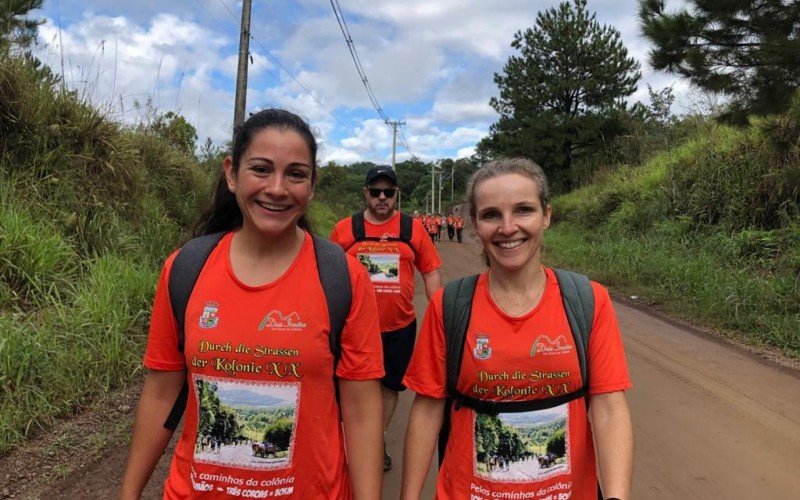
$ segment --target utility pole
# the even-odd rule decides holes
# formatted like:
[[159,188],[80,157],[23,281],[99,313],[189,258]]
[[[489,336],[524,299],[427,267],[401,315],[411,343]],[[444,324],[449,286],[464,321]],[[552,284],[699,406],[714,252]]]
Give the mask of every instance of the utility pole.
[[453,203],[454,193],[454,176],[455,160],[452,164],[451,169],[451,192],[450,201],[451,205]]
[[396,149],[397,131],[397,127],[405,125],[407,123],[404,121],[387,121],[386,123],[391,126],[392,126],[393,130],[393,139],[392,162],[392,169],[395,170],[396,160]]
[[[396,171],[396,153],[397,131],[397,127],[400,126],[405,125],[406,121],[387,121],[386,123],[392,126],[393,130],[393,138],[392,161],[392,169]],[[398,192],[398,210],[401,211],[402,210],[401,201],[401,192]]]
[[435,213],[435,202],[434,204],[435,196],[435,162],[432,162],[431,165],[431,213]]
[[443,188],[442,183],[442,178],[443,170],[441,170],[437,173],[439,173],[439,181],[438,202],[438,211],[437,213],[441,214],[442,212],[441,201],[441,197]]
[[235,100],[234,128],[244,122],[244,114],[245,114],[248,71],[251,8],[252,0],[243,0],[238,61],[238,65],[236,89]]

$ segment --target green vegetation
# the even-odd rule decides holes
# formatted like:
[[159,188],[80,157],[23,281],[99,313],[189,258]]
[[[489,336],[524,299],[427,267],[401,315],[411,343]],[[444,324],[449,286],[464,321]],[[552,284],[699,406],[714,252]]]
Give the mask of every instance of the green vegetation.
[[493,157],[527,156],[539,163],[547,174],[552,184],[569,189],[572,185],[571,171],[575,161],[603,151],[614,138],[625,133],[624,119],[628,113],[623,99],[635,92],[640,75],[638,62],[629,56],[618,31],[614,27],[598,24],[594,14],[587,10],[587,0],[570,0],[538,13],[534,27],[516,33],[511,44],[516,53],[509,58],[501,73],[495,73],[494,80],[499,89],[499,98],[492,98],[489,103],[501,116],[491,128],[489,135],[478,144],[478,152]]
[[[0,453],[35,430],[45,428],[53,419],[74,411],[102,394],[130,383],[139,369],[155,281],[164,257],[187,237],[198,207],[206,200],[211,176],[179,145],[149,126],[128,128],[113,122],[72,93],[60,91],[31,58],[6,55],[0,55],[0,188],[0,330]],[[159,123],[181,125],[171,116]]]
[[507,464],[547,454],[553,455],[550,460],[561,463],[566,453],[565,429],[566,420],[563,416],[544,423],[536,423],[532,422],[519,425],[507,425],[497,416],[478,414],[476,418],[475,427],[476,457],[479,463],[478,468],[483,472],[491,472],[492,464],[497,464],[498,460]]
[[707,324],[753,344],[773,346],[794,357],[800,357],[800,100],[796,100],[793,108],[784,115],[761,119],[745,129],[735,129],[695,119],[695,139],[659,154],[641,167],[621,166],[598,175],[594,183],[553,200],[556,224],[547,235],[546,259],[550,264],[582,270],[600,282],[664,305],[670,313],[703,324]]
[[699,88],[724,95],[729,99],[726,112],[720,117],[733,123],[746,124],[749,116],[779,113],[788,108],[793,95],[797,91],[800,74],[800,59],[796,56],[800,44],[797,27],[800,16],[800,3],[793,1],[736,0],[726,1],[688,0],[686,6],[671,13],[665,11],[665,0],[639,0],[640,6],[639,16],[644,37],[654,45],[649,58],[653,68],[673,72],[687,78]]
[[[436,188],[440,188],[439,173],[441,171],[443,188],[441,193],[442,211],[446,212],[447,207],[461,203],[468,178],[479,166],[476,158],[463,159],[443,159],[433,162],[424,162],[416,160],[401,162],[396,165],[396,171],[401,192],[400,199],[401,209],[408,214],[416,210],[422,212],[426,211],[426,199],[430,199],[432,170],[436,172]],[[314,200],[324,206],[326,212],[322,213],[319,206],[311,208],[311,216],[317,231],[323,235],[328,235],[336,221],[364,208],[365,200],[363,190],[365,176],[368,170],[378,165],[370,161],[343,166],[330,162],[320,170]],[[437,211],[439,197],[437,193]]]
[[199,418],[197,433],[198,442],[211,436],[223,443],[228,443],[243,438],[242,426],[239,422],[236,411],[220,401],[217,384],[197,379],[196,384],[198,394],[199,406],[198,410]]

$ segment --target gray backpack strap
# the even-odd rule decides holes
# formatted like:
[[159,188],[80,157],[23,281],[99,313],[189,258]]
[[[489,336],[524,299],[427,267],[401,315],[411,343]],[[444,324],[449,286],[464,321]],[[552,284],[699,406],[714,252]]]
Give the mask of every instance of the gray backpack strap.
[[473,296],[479,275],[472,275],[449,282],[445,287],[443,294],[443,324],[445,333],[446,359],[446,389],[449,396],[454,395],[460,372],[461,360],[463,354],[464,342],[470,319]]
[[341,356],[341,335],[352,304],[352,286],[345,253],[340,246],[326,239],[312,235],[318,272],[327,305],[330,324],[330,348],[334,358],[334,372]]
[[[178,350],[183,354],[185,345],[185,315],[188,302],[196,282],[210,254],[226,232],[219,232],[192,239],[180,249],[173,262],[168,279],[168,291],[172,310],[177,326]],[[188,397],[188,382],[184,381],[183,386],[163,426],[172,431],[176,429],[184,413]]]
[[594,316],[594,294],[589,279],[584,275],[560,269],[554,269],[561,293],[564,307],[575,342],[582,376],[583,385],[588,389],[589,378],[588,365],[588,349]]
[[438,451],[439,467],[443,463],[444,455],[449,437],[451,426],[451,406],[456,389],[455,389],[460,371],[464,342],[470,318],[474,292],[479,275],[473,275],[449,282],[445,287],[443,294],[443,322],[445,337],[446,357],[446,391],[448,396],[446,400],[444,417],[438,438]]

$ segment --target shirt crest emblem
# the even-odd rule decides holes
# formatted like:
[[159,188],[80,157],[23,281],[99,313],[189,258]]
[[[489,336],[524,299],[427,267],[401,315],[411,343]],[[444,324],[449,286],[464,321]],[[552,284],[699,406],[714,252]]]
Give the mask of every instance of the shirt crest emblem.
[[491,357],[492,353],[492,349],[489,344],[489,333],[478,333],[476,340],[476,345],[473,350],[473,354],[476,359],[481,360],[485,360]]
[[218,312],[218,304],[215,302],[206,302],[202,313],[199,319],[199,325],[201,328],[208,329],[216,327],[219,321]]

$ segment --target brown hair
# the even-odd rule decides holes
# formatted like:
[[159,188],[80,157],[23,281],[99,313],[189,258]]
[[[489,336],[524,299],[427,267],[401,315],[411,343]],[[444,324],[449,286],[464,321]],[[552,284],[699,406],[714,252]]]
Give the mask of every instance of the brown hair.
[[[312,185],[316,182],[317,158],[317,142],[307,122],[297,115],[282,109],[266,109],[251,115],[244,123],[235,127],[231,153],[234,172],[238,171],[241,156],[251,143],[256,134],[262,130],[272,128],[283,131],[294,131],[302,137],[308,148],[312,163]],[[243,217],[234,195],[228,188],[224,174],[221,174],[210,206],[201,216],[195,228],[195,236],[209,234],[221,231],[230,231],[242,225]],[[313,232],[310,223],[304,213],[296,224],[302,229]]]

